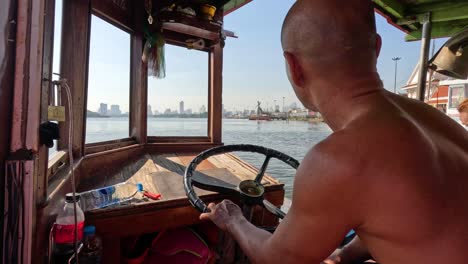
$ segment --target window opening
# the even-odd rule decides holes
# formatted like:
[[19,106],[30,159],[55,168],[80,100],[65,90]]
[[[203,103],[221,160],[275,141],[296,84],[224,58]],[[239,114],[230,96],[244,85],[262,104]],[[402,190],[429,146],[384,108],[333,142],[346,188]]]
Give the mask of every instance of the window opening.
[[129,137],[129,123],[130,81],[130,34],[120,29],[93,15],[91,23],[91,32],[89,62],[88,87],[86,129],[85,144],[121,139]]
[[202,136],[208,136],[208,91],[209,87],[208,80],[209,76],[208,71],[208,63],[209,53],[196,50],[192,50],[172,45],[166,45],[165,51],[166,65],[166,76],[163,80],[148,76],[148,136],[161,136],[165,137],[170,136],[179,137]]

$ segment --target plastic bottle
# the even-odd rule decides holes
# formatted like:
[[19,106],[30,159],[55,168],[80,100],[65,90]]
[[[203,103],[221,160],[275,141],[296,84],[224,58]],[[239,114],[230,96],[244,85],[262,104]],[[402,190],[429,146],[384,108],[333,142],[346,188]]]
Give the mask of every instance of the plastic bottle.
[[[68,263],[68,259],[73,255],[74,251],[74,234],[75,229],[74,208],[74,200],[72,194],[66,194],[65,204],[63,210],[58,213],[55,225],[54,230],[53,236],[54,240],[53,263],[56,264]],[[81,243],[83,236],[84,220],[85,220],[83,212],[79,205],[80,196],[77,193],[76,198],[77,202],[76,206],[77,222],[77,244]]]
[[80,201],[82,209],[85,211],[106,207],[112,205],[119,204],[123,202],[131,200],[138,192],[143,192],[143,185],[140,183],[135,184],[133,183],[126,182],[98,189],[96,189],[80,193]]
[[84,237],[83,246],[81,251],[79,255],[79,263],[84,264],[100,264],[102,256],[102,242],[100,238],[95,234],[96,230],[95,226],[86,226],[84,229]]

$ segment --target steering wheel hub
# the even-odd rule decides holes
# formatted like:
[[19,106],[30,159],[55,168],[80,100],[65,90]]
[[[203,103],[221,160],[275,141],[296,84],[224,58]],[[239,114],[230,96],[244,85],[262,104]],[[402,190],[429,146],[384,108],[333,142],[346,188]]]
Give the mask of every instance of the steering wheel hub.
[[239,190],[241,197],[241,201],[248,205],[254,205],[259,204],[263,201],[263,197],[265,190],[264,186],[257,182],[253,180],[243,180],[239,185]]

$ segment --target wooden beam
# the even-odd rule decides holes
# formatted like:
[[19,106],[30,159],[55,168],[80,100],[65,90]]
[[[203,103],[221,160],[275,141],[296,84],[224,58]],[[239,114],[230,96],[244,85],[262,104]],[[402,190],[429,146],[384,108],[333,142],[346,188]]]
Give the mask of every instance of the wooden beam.
[[218,144],[222,143],[222,106],[223,72],[223,49],[220,44],[216,44],[212,49],[209,54],[209,127],[209,135],[211,139],[214,144]]
[[383,9],[388,13],[398,19],[403,18],[405,15],[405,10],[402,4],[399,2],[395,0],[373,0],[376,5],[377,5]]
[[[91,1],[93,13],[101,18],[118,27],[126,31],[132,31],[133,29],[134,13],[133,13],[135,1],[127,1],[105,0],[93,0]],[[142,19],[139,16],[138,19]]]
[[[36,205],[35,201],[37,178],[38,177],[37,168],[38,164],[37,153],[39,149],[39,134],[40,114],[42,67],[44,16],[44,0],[19,0],[15,5],[17,14],[16,23],[16,40],[10,39],[10,42],[16,41],[16,51],[14,92],[13,105],[13,118],[8,121],[12,123],[11,136],[10,151],[15,152],[19,150],[26,150],[34,155],[32,161],[25,157],[16,158],[24,165],[24,170],[21,176],[23,181],[22,191],[24,195],[23,203],[20,212],[21,223],[25,228],[21,233],[21,242],[23,246],[21,253],[22,259],[17,260],[22,263],[31,263],[36,223]],[[16,206],[11,204],[8,206]]]
[[[139,31],[135,31],[131,36],[131,73],[130,80],[131,84],[130,95],[130,136],[136,139],[137,143],[144,144],[147,142],[147,95],[147,65],[143,63],[141,59],[144,45],[143,32]],[[142,19],[144,12],[143,5],[135,5],[134,18],[135,28],[143,29]]]
[[464,1],[463,2],[445,1],[440,2],[423,4],[411,6],[408,9],[406,15],[407,17],[420,16],[426,13],[430,12],[432,16],[432,22],[439,22],[450,21],[468,18],[468,2]]
[[[45,0],[44,32],[43,50],[41,98],[40,109],[40,123],[48,122],[48,107],[50,99],[50,92],[53,88],[52,80],[53,62],[54,38],[55,0]],[[48,160],[49,152],[47,147],[43,145],[39,146],[39,151],[37,169],[36,199],[36,204],[40,206],[46,202],[48,179]]]
[[[72,92],[72,104],[74,119],[60,124],[60,132],[59,149],[64,149],[68,147],[68,140],[69,122],[73,122],[73,151],[76,160],[84,155],[85,132],[86,126],[87,85],[88,79],[89,42],[90,40],[90,21],[91,17],[90,0],[64,0],[63,5],[63,24],[67,30],[63,32],[67,33],[62,35],[61,63],[60,70],[61,78],[67,79]],[[66,93],[62,93],[62,102],[67,105]]]
[[[432,30],[432,38],[435,38],[450,37],[462,31],[468,24],[468,19],[466,20],[462,20],[455,22],[443,22],[433,23]],[[422,36],[422,29],[420,29],[409,33],[405,38],[406,41],[413,41],[420,40]]]

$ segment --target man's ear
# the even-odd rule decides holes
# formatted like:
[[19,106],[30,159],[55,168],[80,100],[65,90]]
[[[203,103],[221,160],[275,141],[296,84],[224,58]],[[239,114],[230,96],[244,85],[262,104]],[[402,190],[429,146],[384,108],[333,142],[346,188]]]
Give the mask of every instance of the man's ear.
[[293,54],[288,52],[284,52],[284,56],[289,70],[290,79],[294,86],[299,87],[304,87],[305,78],[304,77],[304,72],[303,68],[300,64],[298,58]]
[[380,54],[382,46],[382,39],[380,35],[378,33],[376,36],[376,57],[378,58]]

